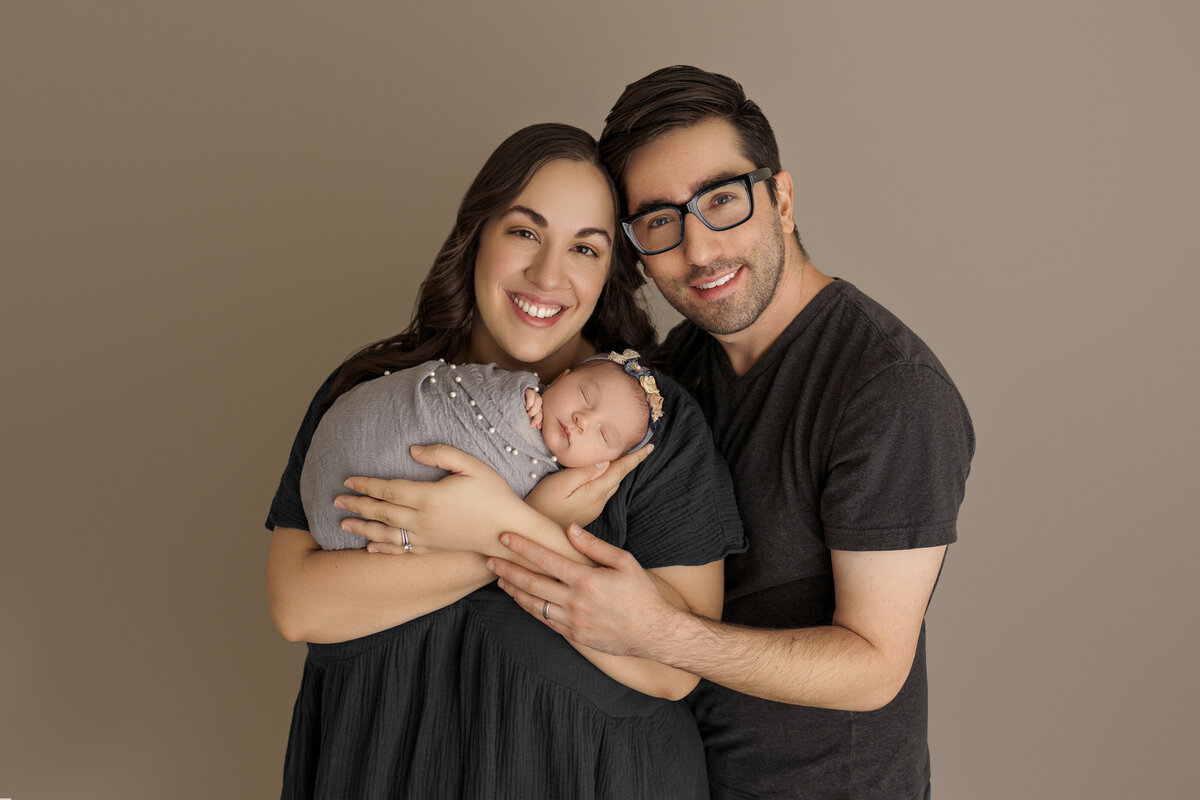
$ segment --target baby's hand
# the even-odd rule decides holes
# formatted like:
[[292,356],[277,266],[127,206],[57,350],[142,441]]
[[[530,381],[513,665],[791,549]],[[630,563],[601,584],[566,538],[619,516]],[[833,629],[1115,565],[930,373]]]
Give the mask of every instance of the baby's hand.
[[526,412],[529,417],[531,427],[540,431],[543,422],[542,405],[542,397],[535,389],[529,388],[525,390],[525,406]]

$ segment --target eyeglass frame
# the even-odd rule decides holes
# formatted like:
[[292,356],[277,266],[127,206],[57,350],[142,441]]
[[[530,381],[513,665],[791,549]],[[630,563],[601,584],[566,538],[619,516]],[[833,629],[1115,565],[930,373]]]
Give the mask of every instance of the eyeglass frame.
[[[747,173],[703,187],[686,204],[675,204],[665,203],[621,219],[620,224],[627,238],[640,254],[646,256],[656,255],[670,251],[682,244],[684,236],[684,218],[689,212],[709,229],[715,232],[725,231],[739,226],[751,219],[754,213],[754,200],[753,185],[768,180],[776,174],[771,167],[761,167]],[[719,227],[713,225],[699,212],[697,203],[700,197],[722,187],[739,182],[746,187],[750,205],[749,212],[745,218],[736,223]],[[651,251],[644,248],[638,241],[632,230],[633,223],[640,218],[654,213],[658,213],[666,209],[673,209],[679,214],[680,226],[679,240],[669,247]]]

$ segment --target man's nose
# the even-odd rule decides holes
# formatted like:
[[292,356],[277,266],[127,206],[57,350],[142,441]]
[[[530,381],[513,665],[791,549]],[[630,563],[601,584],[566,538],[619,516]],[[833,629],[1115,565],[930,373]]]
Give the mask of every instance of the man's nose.
[[716,260],[721,254],[721,242],[720,237],[723,232],[712,231],[701,221],[692,214],[686,214],[683,221],[684,231],[683,240],[680,246],[686,259],[691,264],[701,266],[707,265]]

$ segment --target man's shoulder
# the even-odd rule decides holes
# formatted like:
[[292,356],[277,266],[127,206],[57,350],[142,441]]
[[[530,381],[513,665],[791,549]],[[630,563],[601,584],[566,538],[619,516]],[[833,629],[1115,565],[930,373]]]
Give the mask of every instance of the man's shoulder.
[[884,365],[907,362],[926,365],[943,374],[945,370],[927,343],[893,312],[852,284],[841,280],[844,285],[837,311],[841,318],[834,331],[838,340],[831,343],[839,349],[862,350],[862,355],[871,354]]

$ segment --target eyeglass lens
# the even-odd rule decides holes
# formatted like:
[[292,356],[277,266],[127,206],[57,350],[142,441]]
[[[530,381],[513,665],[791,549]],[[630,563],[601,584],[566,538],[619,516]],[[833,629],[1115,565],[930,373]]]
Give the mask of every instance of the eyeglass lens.
[[[736,181],[707,190],[695,198],[694,212],[711,228],[721,230],[741,224],[749,218],[752,208],[747,186],[744,181]],[[682,220],[679,210],[675,208],[663,208],[642,215],[631,222],[632,233],[641,247],[650,252],[672,248],[682,240],[683,232]]]

